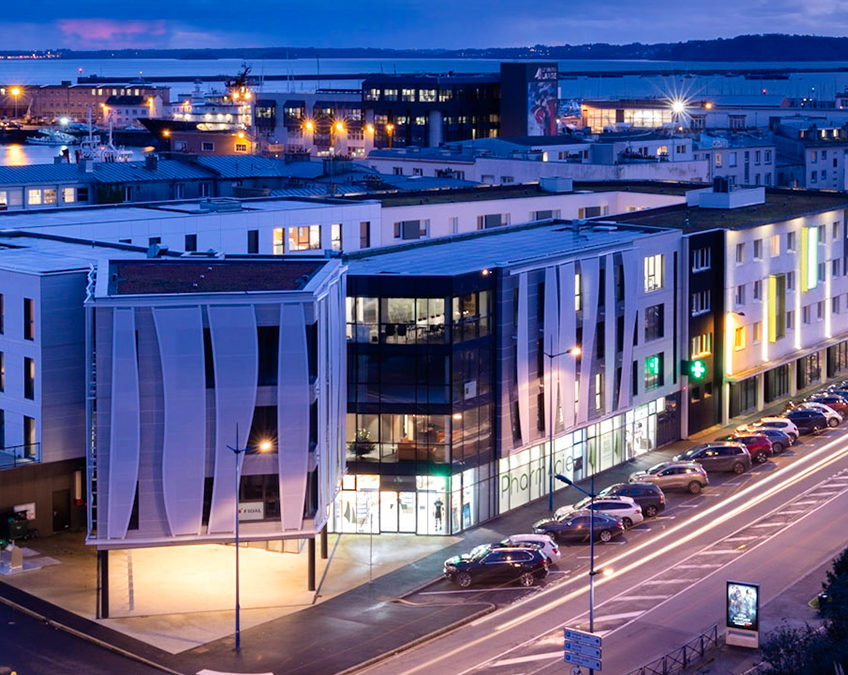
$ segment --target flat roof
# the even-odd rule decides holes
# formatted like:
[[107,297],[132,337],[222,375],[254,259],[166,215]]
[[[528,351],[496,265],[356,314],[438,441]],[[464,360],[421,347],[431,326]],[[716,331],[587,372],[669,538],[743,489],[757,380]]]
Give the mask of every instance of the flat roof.
[[690,232],[722,228],[727,229],[739,229],[783,221],[833,210],[848,208],[848,195],[843,193],[816,191],[767,189],[765,204],[729,209],[718,209],[691,207],[683,204],[618,215],[611,219],[618,223],[647,226],[680,228]]
[[33,274],[44,274],[88,269],[90,265],[108,256],[119,254],[128,257],[146,258],[147,249],[142,247],[36,234],[21,232],[1,232],[0,237],[0,269]]
[[512,266],[548,258],[560,258],[597,248],[604,249],[613,246],[623,247],[636,238],[663,231],[655,228],[610,225],[606,223],[583,222],[578,228],[573,221],[555,221],[489,229],[472,233],[428,240],[417,240],[406,244],[345,255],[349,276],[380,275],[435,276],[464,274],[491,268]]
[[110,264],[109,295],[226,293],[230,292],[293,291],[302,289],[315,273],[327,264],[327,260],[282,258],[274,259],[223,259],[198,257],[168,260],[156,259],[134,260],[113,260]]

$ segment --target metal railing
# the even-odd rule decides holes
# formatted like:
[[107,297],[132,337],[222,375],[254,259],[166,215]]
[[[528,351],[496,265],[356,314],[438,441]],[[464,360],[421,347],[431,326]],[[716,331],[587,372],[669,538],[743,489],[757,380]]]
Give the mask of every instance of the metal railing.
[[703,658],[706,652],[718,646],[718,625],[716,624],[706,632],[689,641],[681,647],[641,667],[631,671],[625,675],[671,675],[681,672],[698,660]]
[[13,469],[21,466],[34,464],[39,462],[40,458],[40,442],[32,444],[24,444],[0,448],[0,470],[9,469]]

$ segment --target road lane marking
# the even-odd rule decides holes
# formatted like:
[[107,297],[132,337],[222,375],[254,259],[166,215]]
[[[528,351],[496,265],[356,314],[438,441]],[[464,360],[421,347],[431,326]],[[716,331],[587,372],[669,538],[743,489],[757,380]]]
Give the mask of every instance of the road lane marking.
[[792,510],[785,510],[780,512],[781,515],[793,515],[801,513],[804,513],[808,511],[808,509],[794,509]]
[[705,549],[698,554],[703,555],[720,555],[736,553],[736,549]]
[[639,585],[657,585],[664,584],[685,583],[689,584],[693,580],[689,579],[657,579],[653,580],[647,580],[639,583]]
[[706,568],[719,567],[726,563],[701,563],[699,564],[682,564],[676,565],[671,569],[702,569]]
[[739,536],[737,537],[727,538],[722,541],[726,542],[746,541],[756,538],[752,536]]
[[555,659],[563,659],[563,651],[560,650],[555,652],[551,652],[507,659],[488,664],[488,668],[503,666],[509,666],[527,662]]
[[771,522],[767,523],[760,523],[747,526],[750,528],[758,528],[775,527],[779,527],[783,525],[783,523],[775,522]]
[[514,590],[538,590],[538,587],[507,586],[503,587],[482,587],[474,589],[459,589],[440,591],[422,591],[417,594],[419,595],[429,595],[450,594],[475,593]]
[[655,600],[664,599],[668,597],[668,593],[663,595],[635,595],[619,597],[616,598],[616,601],[622,601],[620,602],[631,601],[651,601]]
[[625,612],[627,613],[614,614],[598,617],[594,617],[594,623],[600,623],[623,619],[635,617],[645,613],[643,610],[636,610],[638,611]]

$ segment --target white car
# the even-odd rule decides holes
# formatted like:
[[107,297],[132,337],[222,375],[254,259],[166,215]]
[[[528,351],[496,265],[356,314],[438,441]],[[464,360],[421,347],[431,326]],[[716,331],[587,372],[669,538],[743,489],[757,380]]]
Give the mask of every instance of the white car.
[[757,421],[748,425],[743,425],[737,428],[737,431],[755,431],[760,427],[770,427],[779,429],[789,435],[794,443],[798,440],[799,434],[797,426],[790,420],[784,417],[764,417]]
[[810,401],[806,401],[799,404],[795,407],[805,409],[810,409],[818,411],[825,415],[829,427],[834,427],[839,425],[843,421],[843,417],[839,413],[829,406],[823,403]]
[[503,539],[500,543],[506,545],[528,542],[538,544],[543,552],[551,563],[555,563],[559,562],[561,555],[558,546],[551,536],[544,534],[525,533],[527,534],[516,534]]
[[595,498],[593,505],[588,497],[573,505],[562,507],[555,512],[557,518],[564,514],[587,509],[591,507],[594,511],[608,515],[621,521],[626,530],[642,522],[644,518],[641,507],[637,504],[633,498],[625,496]]

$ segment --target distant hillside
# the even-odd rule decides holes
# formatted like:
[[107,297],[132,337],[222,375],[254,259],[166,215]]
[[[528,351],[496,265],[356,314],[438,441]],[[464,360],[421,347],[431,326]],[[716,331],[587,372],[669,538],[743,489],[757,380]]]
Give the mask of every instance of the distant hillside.
[[[573,59],[635,59],[681,61],[753,61],[766,62],[783,61],[804,62],[827,61],[848,61],[848,38],[775,34],[762,35],[745,35],[727,39],[701,40],[674,43],[613,45],[604,43],[510,48],[437,49],[321,48],[303,48],[283,47],[228,49],[160,49],[138,50],[133,49],[88,51],[72,50],[51,50],[51,54],[65,58],[82,59],[165,58],[196,59],[293,59],[326,58],[441,58],[550,59],[566,60]],[[0,56],[18,56],[22,52],[0,52]],[[49,52],[27,52],[43,55]]]

